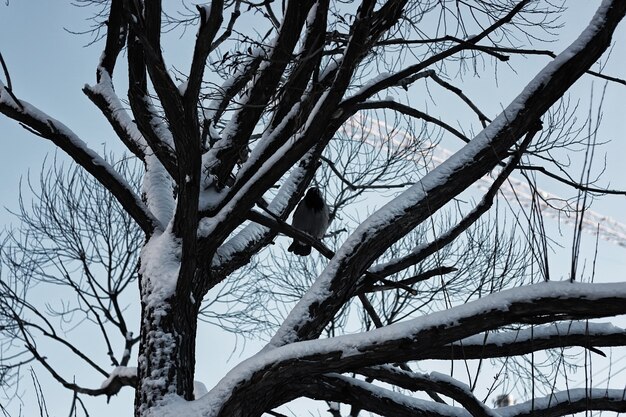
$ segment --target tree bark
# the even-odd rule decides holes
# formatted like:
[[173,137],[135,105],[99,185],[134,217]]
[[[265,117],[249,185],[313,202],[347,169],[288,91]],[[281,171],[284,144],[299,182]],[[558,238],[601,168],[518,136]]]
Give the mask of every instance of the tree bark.
[[141,417],[146,416],[151,408],[158,405],[169,394],[175,394],[187,400],[193,400],[193,385],[195,365],[195,347],[198,309],[192,301],[183,302],[175,296],[156,306],[148,306],[142,301],[141,341],[140,339],[138,366],[138,384],[135,396],[135,417]]

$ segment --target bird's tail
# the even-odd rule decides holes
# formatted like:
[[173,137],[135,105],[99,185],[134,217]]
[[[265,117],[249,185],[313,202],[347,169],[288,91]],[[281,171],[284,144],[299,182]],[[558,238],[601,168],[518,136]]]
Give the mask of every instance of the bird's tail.
[[290,246],[289,245],[288,251],[300,256],[308,256],[311,252],[311,246],[306,244],[304,244],[294,240]]

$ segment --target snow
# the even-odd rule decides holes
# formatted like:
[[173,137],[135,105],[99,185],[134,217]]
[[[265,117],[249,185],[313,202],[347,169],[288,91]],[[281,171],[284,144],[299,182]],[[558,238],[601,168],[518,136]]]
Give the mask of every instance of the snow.
[[[199,211],[208,210],[218,205],[221,200],[227,195],[229,189],[225,187],[219,191],[215,189],[215,187],[210,186],[213,179],[213,177],[208,178],[203,178],[204,183],[202,188],[199,194]],[[206,156],[210,155],[207,152]]]
[[334,71],[335,71],[339,68],[340,64],[343,60],[342,57],[340,58],[331,60],[321,72],[319,78],[321,80],[323,80],[328,76]]
[[317,10],[319,3],[317,2],[313,4],[313,5],[309,11],[308,16],[307,14],[306,24],[307,28],[311,28],[313,25],[317,12]]
[[556,406],[557,403],[569,403],[586,400],[595,399],[609,399],[618,402],[622,402],[626,395],[626,391],[621,389],[600,389],[578,388],[565,391],[555,392],[541,398],[535,398],[534,400],[510,406],[498,408],[497,411],[501,417],[511,417],[521,415],[532,415],[534,410],[541,410]]
[[466,391],[467,395],[472,395],[470,387],[466,384],[459,381],[449,375],[438,372],[432,372],[429,374],[417,374],[435,382],[440,382],[446,384],[453,385],[462,390]]
[[384,72],[379,74],[373,78],[369,80],[358,89],[357,92],[350,97],[348,97],[344,100],[349,100],[351,97],[358,96],[362,94],[368,90],[368,89],[382,81],[392,76],[393,75],[387,72]]
[[[200,220],[198,227],[198,237],[204,237],[209,236],[227,217],[230,213],[234,211],[240,201],[248,192],[259,179],[268,173],[292,146],[295,139],[291,139],[284,144],[273,154],[266,161],[241,188],[220,211],[218,214],[210,218],[206,217]],[[245,164],[249,163],[251,159]]]
[[456,342],[453,344],[466,346],[475,345],[493,344],[499,346],[508,345],[514,343],[521,343],[532,340],[547,339],[559,336],[579,334],[592,336],[616,334],[624,334],[626,330],[609,323],[581,322],[560,322],[546,325],[536,326],[515,331],[510,331],[475,335]]
[[11,96],[6,91],[7,88],[1,80],[0,81],[0,104],[5,104],[16,109],[20,108],[19,107],[19,106]]
[[259,143],[251,152],[247,160],[243,165],[237,176],[240,177],[253,166],[269,145],[274,142],[276,136],[282,132],[289,122],[291,120],[297,115],[300,109],[302,100],[304,100],[307,93],[304,94],[300,101],[296,102],[283,118],[281,121],[273,130],[267,129],[263,134],[259,141]]
[[[140,272],[145,283],[143,289],[142,300],[148,308],[163,309],[169,308],[165,300],[171,297],[175,292],[180,265],[181,249],[180,239],[174,237],[170,226],[163,232],[158,232],[154,233],[142,249],[140,257],[141,261]],[[163,315],[167,312],[163,310]],[[154,316],[159,316],[156,312]]]
[[212,4],[205,4],[203,5],[196,5],[196,6],[198,9],[202,9],[204,13],[204,20],[202,23],[204,24],[208,22],[211,11],[211,8]]
[[441,403],[411,397],[404,394],[386,389],[367,382],[337,374],[329,374],[335,378],[341,379],[350,384],[356,386],[371,392],[374,397],[402,405],[415,410],[415,415],[421,415],[422,416],[431,414],[439,416],[456,417],[471,417],[471,415],[467,410]]
[[175,144],[171,132],[168,128],[162,117],[159,117],[159,114],[157,110],[154,106],[149,96],[144,96],[143,100],[147,108],[151,115],[150,124],[154,132],[162,142],[168,146],[172,151],[175,149]]
[[107,388],[114,378],[118,377],[132,378],[137,376],[137,367],[116,366],[111,372],[106,380],[102,383],[100,388],[103,389]]
[[209,392],[208,391],[204,383],[200,382],[201,381],[194,380],[194,398],[197,399],[207,394]]
[[323,107],[330,92],[330,90],[326,89],[321,95],[320,97],[313,108],[310,112],[308,117],[304,125],[304,129],[307,130],[311,124],[315,119],[317,115]]
[[165,229],[166,225],[172,220],[175,209],[175,201],[173,195],[173,180],[169,174],[151,150],[146,153],[145,160],[146,171],[143,178],[142,191],[145,195],[147,204],[149,209],[158,220],[161,225],[161,229]]
[[[204,218],[200,220],[198,228],[198,237],[205,237],[211,234],[231,212],[235,210],[239,202],[260,179],[269,173],[273,168],[284,156],[289,151],[300,136],[296,136],[289,139],[266,160],[261,167],[256,170],[251,177],[220,211],[218,214],[210,218]],[[265,133],[260,142],[263,143],[269,143],[273,141],[275,136],[279,134],[289,121],[289,117],[293,117],[297,112],[298,103],[296,103],[287,115],[274,130]],[[204,210],[211,206],[207,204],[214,204],[219,201],[217,196],[212,197],[204,195],[215,191],[207,190],[201,194],[201,204],[200,209]],[[238,177],[251,168],[253,163],[259,156],[259,151],[257,148],[264,145],[258,145],[252,152],[248,160],[243,165]],[[210,158],[211,152],[207,152],[207,158]],[[222,189],[222,193],[226,192]]]
[[265,54],[265,51],[259,47],[254,47],[251,52],[250,57],[239,64],[235,70],[232,76],[224,81],[221,86],[213,91],[215,95],[214,97],[204,111],[204,118],[213,122],[215,112],[224,98],[224,93],[230,89],[235,83],[245,72],[248,66],[255,59]]
[[126,131],[138,147],[145,153],[148,146],[145,140],[119,99],[113,88],[113,84],[109,74],[104,68],[99,67],[98,72],[100,79],[99,83],[94,86],[85,85],[84,88],[104,98],[108,104],[113,116]]
[[[548,282],[510,289],[484,297],[478,300],[443,311],[436,312],[426,316],[358,335],[351,336],[355,347],[375,341],[379,343],[384,340],[388,340],[405,337],[427,327],[448,327],[457,325],[463,319],[474,317],[492,311],[501,311],[506,312],[511,304],[542,298],[571,299],[585,299],[589,300],[607,297],[626,297],[626,283],[610,284],[594,284],[572,283],[568,281],[561,282]],[[598,326],[597,331],[601,333],[606,332],[615,332],[614,328],[602,327]],[[264,350],[271,351],[278,346],[273,338],[270,344]],[[342,348],[344,356],[359,353]],[[288,337],[290,335],[277,333],[277,336]],[[284,342],[284,338],[277,341]],[[368,337],[362,341],[359,339]],[[317,291],[321,293],[323,289]]]
[[188,79],[177,86],[178,91],[181,96],[184,96],[186,92],[188,85]]

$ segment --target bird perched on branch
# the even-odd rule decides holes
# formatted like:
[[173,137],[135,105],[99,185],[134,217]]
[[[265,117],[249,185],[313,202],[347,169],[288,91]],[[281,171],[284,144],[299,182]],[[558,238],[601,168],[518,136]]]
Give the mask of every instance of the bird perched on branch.
[[[306,233],[317,239],[321,239],[324,235],[329,225],[329,209],[318,187],[313,187],[308,190],[305,196],[298,205],[294,213],[292,221],[292,226],[297,229]],[[311,252],[311,246],[294,239],[293,243],[289,246],[288,251],[300,256],[308,256]]]

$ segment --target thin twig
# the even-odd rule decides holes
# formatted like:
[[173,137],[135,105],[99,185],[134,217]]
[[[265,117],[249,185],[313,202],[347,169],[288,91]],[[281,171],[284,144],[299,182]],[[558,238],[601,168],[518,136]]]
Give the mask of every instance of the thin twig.
[[[275,230],[287,236],[314,247],[318,252],[328,259],[332,259],[336,253],[326,246],[319,240],[295,228],[273,214],[264,207],[260,207],[267,213],[270,214],[271,218],[264,215],[254,210],[250,210],[247,215],[247,219],[254,222]],[[389,280],[370,272],[366,272],[365,276],[369,278],[380,282],[391,288],[403,289],[413,295],[418,294],[415,290],[409,286]]]

